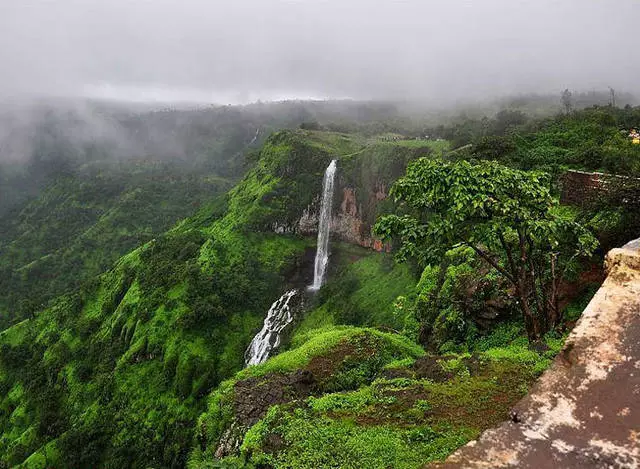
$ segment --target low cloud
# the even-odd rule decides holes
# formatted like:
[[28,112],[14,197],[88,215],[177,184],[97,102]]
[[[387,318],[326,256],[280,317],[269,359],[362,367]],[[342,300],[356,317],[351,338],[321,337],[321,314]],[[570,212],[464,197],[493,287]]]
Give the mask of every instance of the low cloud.
[[637,26],[640,19],[640,3],[636,0],[539,0],[535,1],[499,0],[392,0],[376,2],[361,0],[225,0],[79,0],[41,1],[5,0],[0,5],[0,96],[5,98],[25,95],[88,96],[144,101],[181,101],[235,103],[296,97],[302,98],[417,99],[436,101],[485,97],[517,92],[555,92],[566,87],[585,90],[612,87],[633,92],[640,74],[640,63],[637,59]]

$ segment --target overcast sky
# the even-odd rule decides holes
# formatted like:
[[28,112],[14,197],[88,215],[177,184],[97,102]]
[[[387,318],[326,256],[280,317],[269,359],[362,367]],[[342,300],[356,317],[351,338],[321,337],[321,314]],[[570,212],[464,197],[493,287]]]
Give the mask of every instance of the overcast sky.
[[166,0],[0,0],[0,97],[28,94],[87,95],[133,100],[178,100],[229,103],[286,98],[342,98],[440,99],[473,98],[518,92],[557,92],[566,87],[583,90],[615,88],[640,94],[640,0]]

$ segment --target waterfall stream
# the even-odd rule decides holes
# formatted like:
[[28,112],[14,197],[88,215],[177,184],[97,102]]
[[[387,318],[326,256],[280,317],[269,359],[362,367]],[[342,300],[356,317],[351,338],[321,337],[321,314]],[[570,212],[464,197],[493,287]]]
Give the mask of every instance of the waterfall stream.
[[323,188],[320,212],[318,230],[317,247],[314,268],[314,277],[313,284],[308,288],[315,292],[322,286],[327,265],[328,264],[330,227],[334,184],[336,169],[336,160],[332,160],[329,166],[326,168],[323,181]]
[[[272,304],[268,312],[261,330],[254,337],[245,353],[245,362],[246,366],[259,364],[267,360],[272,352],[280,345],[283,331],[294,319],[291,302],[299,293],[295,288],[288,291]],[[332,204],[336,166],[336,160],[333,160],[326,169],[324,174],[322,195],[319,219],[317,247],[314,265],[314,283],[307,288],[312,291],[316,291],[322,286],[328,261],[329,251],[329,240]]]
[[272,305],[268,312],[261,330],[253,339],[245,353],[245,363],[247,366],[262,363],[267,359],[272,351],[280,345],[281,339],[281,333],[294,319],[290,304],[291,299],[299,292],[294,289],[288,291],[277,300]]

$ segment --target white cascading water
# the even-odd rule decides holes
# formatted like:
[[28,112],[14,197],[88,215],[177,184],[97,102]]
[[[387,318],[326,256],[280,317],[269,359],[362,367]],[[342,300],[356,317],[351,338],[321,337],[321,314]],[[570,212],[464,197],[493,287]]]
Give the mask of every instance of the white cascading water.
[[272,305],[268,312],[261,330],[253,339],[245,353],[245,362],[246,366],[259,364],[265,361],[269,357],[270,353],[280,345],[281,339],[281,333],[294,319],[290,304],[291,299],[298,293],[298,290],[293,289],[288,291],[277,300]]
[[323,187],[318,230],[317,247],[314,268],[314,278],[313,283],[308,290],[315,291],[319,290],[323,283],[329,255],[329,245],[330,227],[332,206],[335,174],[336,172],[336,160],[332,160],[329,166],[326,168],[323,181]]
[[[293,321],[294,317],[290,302],[298,294],[298,290],[294,289],[288,291],[273,303],[267,314],[262,329],[253,339],[245,353],[245,366],[260,364],[269,358],[271,352],[281,344],[281,332]],[[336,169],[336,160],[333,160],[325,171],[323,182],[323,188],[319,220],[317,248],[314,266],[314,282],[308,289],[316,292],[322,285],[328,261],[329,251],[328,252],[334,182]]]

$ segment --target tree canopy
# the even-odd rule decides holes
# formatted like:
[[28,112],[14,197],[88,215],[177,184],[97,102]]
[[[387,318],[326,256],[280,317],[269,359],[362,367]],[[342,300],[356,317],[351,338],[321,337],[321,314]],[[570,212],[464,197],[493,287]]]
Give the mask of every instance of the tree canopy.
[[572,261],[578,257],[590,255],[598,243],[591,233],[560,210],[549,189],[549,177],[545,173],[521,171],[486,161],[475,164],[465,161],[447,162],[419,158],[409,166],[405,177],[396,182],[391,192],[406,213],[383,216],[375,226],[376,234],[386,239],[394,239],[401,259],[414,258],[423,266],[438,262],[446,251],[461,245],[469,246],[485,261],[507,279],[514,288],[530,339],[535,340],[559,322],[558,299],[558,287]]

